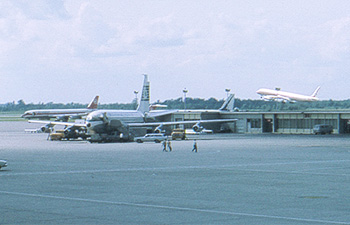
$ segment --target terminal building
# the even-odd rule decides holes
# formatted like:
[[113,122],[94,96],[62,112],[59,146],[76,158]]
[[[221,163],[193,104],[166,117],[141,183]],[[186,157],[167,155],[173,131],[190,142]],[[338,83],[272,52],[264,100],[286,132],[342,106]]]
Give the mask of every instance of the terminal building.
[[[211,129],[215,132],[251,133],[267,133],[290,134],[313,134],[313,127],[318,124],[327,124],[333,126],[333,133],[338,134],[343,134],[350,133],[350,112],[333,111],[327,112],[219,112],[216,110],[211,111],[199,110],[179,110],[167,115],[164,121],[176,121],[216,119],[237,119],[237,121],[232,123],[222,125],[218,124],[205,124],[204,128]],[[181,128],[192,128],[186,125]]]

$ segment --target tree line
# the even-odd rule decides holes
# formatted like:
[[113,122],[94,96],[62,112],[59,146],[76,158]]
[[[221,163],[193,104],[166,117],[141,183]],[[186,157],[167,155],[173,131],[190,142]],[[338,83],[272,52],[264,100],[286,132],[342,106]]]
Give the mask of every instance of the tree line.
[[[245,99],[235,99],[235,110],[238,111],[309,111],[314,110],[318,111],[327,110],[346,110],[350,109],[350,100],[325,100],[313,102],[306,102],[286,103],[269,101]],[[32,103],[26,104],[23,100],[15,101],[0,105],[0,112],[22,112],[34,109],[63,109],[86,108],[88,104],[72,103],[66,103],[68,104],[48,102],[50,103],[40,103],[36,104]],[[205,99],[197,98],[186,98],[186,109],[219,109],[224,102],[224,99],[219,100],[214,98]],[[137,105],[134,101],[130,103],[121,103],[99,104],[98,109],[122,109],[129,110],[136,109]],[[184,109],[185,104],[182,98],[167,100],[162,102],[158,100],[155,104],[167,105],[166,109]]]

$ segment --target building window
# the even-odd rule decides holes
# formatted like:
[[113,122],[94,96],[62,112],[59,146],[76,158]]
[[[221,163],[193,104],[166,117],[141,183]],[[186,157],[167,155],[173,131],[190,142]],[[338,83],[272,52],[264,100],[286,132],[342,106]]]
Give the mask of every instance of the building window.
[[312,116],[309,114],[304,114],[305,119],[306,118],[310,118]]
[[248,123],[250,120],[251,126],[251,128],[261,128],[261,119],[250,119],[249,121],[248,119]]
[[333,128],[337,129],[338,127],[337,120],[335,119],[278,119],[278,128],[283,129],[311,129],[317,124],[328,124],[333,126]]

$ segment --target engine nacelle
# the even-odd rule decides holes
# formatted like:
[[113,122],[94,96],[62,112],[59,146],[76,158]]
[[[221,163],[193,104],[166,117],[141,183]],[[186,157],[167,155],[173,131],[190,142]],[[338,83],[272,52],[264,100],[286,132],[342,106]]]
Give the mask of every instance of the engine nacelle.
[[198,122],[199,123],[197,123],[191,128],[196,132],[200,132],[205,128],[201,125],[202,124]]
[[163,133],[166,131],[163,129],[163,125],[159,125],[159,126],[155,128],[154,133]]
[[57,121],[68,122],[69,118],[68,116],[59,116],[61,117],[57,117],[56,120]]
[[70,126],[64,129],[64,134],[69,135],[67,134],[71,134],[86,133],[87,131],[88,130],[84,127],[80,127]]
[[75,131],[70,128],[66,128],[64,131],[64,134],[67,135],[71,134],[71,133]]
[[73,115],[69,117],[71,118],[69,119],[74,119],[74,120],[78,119],[82,119],[82,116],[80,115]]
[[47,125],[41,127],[40,130],[44,133],[51,133],[53,131],[53,127],[51,125],[47,124]]

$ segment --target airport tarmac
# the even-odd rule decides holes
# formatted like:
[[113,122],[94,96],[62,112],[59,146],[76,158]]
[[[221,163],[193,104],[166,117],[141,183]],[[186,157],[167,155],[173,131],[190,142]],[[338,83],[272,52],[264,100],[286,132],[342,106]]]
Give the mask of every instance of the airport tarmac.
[[93,144],[83,141],[46,141],[47,134],[38,134],[24,133],[24,128],[32,128],[33,124],[22,122],[0,122],[0,159],[8,160],[8,167],[0,169],[0,224],[200,224],[350,224],[350,136],[332,135],[315,136],[311,135],[252,135],[230,134],[198,136],[198,153],[191,152],[193,140],[172,142],[173,152],[162,152],[162,144],[148,143],[123,143]]

